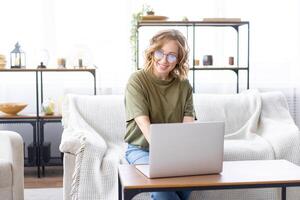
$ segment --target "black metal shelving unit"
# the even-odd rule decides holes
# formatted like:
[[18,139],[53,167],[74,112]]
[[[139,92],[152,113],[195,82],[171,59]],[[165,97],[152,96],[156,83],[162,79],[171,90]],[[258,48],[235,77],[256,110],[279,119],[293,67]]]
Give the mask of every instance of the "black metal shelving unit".
[[[57,114],[51,115],[39,115],[39,112],[37,112],[38,118],[38,128],[39,132],[38,137],[39,151],[39,166],[42,167],[42,175],[45,176],[45,166],[50,164],[45,162],[42,158],[44,148],[44,128],[45,124],[50,123],[60,123],[62,118],[62,116]],[[39,73],[39,77],[37,77],[37,83],[40,83],[40,105],[42,105],[44,101],[44,93],[43,74],[47,73],[56,72],[62,73],[71,72],[86,72],[90,73],[93,77],[93,92],[95,96],[96,94],[96,69],[94,68],[81,68],[73,69],[67,68],[63,68],[61,69],[37,69]],[[51,159],[55,159],[59,161],[61,161],[61,157],[51,157]],[[40,174],[40,169],[38,169],[38,174]],[[36,102],[39,102],[38,98]]]
[[[0,72],[21,73],[21,72],[25,73],[30,72],[35,73],[35,79],[36,101],[35,99],[36,107],[36,112],[33,114],[17,115],[13,116],[0,114],[0,124],[28,124],[32,125],[33,129],[33,147],[35,154],[35,158],[34,163],[30,164],[37,167],[37,176],[40,177],[41,175],[41,167],[42,169],[42,174],[45,175],[45,165],[48,165],[43,160],[44,132],[44,125],[47,123],[60,123],[63,116],[56,114],[52,115],[48,115],[40,114],[40,107],[43,103],[44,90],[43,83],[43,74],[51,72],[60,72],[58,73],[67,72],[87,72],[93,75],[93,92],[96,96],[96,68],[91,68],[69,69],[70,68],[62,69],[49,69],[45,68],[41,69],[13,69],[1,69]],[[54,159],[59,159],[58,157]]]
[[[250,63],[249,59],[250,45],[250,23],[247,21],[228,22],[220,21],[170,21],[148,20],[138,21],[137,27],[136,40],[137,45],[136,54],[136,69],[140,69],[139,62],[140,58],[139,57],[139,32],[142,27],[186,27],[186,35],[187,39],[192,36],[192,44],[189,44],[190,48],[192,51],[192,56],[193,62],[191,68],[190,66],[190,71],[192,71],[192,85],[195,92],[196,71],[221,71],[225,70],[234,72],[237,78],[236,81],[236,92],[238,93],[240,89],[239,77],[240,71],[246,71],[247,75],[246,86],[249,90],[249,81]],[[212,67],[214,66],[208,67],[209,66],[201,67],[195,67],[195,51],[196,53],[195,45],[195,41],[196,35],[195,31],[197,27],[229,27],[233,28],[236,32],[237,41],[236,45],[237,49],[236,56],[236,66],[230,67]],[[247,36],[247,47],[246,66],[240,66],[240,27],[245,26],[247,27],[246,32]],[[189,29],[192,32],[189,35]]]

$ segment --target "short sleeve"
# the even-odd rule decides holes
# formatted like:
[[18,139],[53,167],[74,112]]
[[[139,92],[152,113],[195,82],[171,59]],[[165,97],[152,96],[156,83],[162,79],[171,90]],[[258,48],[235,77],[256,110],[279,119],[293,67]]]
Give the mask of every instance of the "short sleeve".
[[184,114],[184,116],[191,116],[195,117],[195,114],[193,100],[193,93],[192,88],[189,82],[188,83],[188,90],[186,100]]
[[144,115],[149,116],[149,102],[147,101],[147,97],[146,90],[143,89],[143,85],[142,81],[139,80],[139,78],[135,72],[130,78],[127,84],[125,92],[125,100],[126,120],[127,122],[139,116],[140,116]]

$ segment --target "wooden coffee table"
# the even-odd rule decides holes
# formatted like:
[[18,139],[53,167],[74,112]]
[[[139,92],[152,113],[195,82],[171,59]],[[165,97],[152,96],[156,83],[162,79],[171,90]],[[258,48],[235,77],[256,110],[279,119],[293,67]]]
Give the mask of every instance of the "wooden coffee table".
[[127,200],[131,199],[136,195],[143,192],[164,191],[195,190],[207,190],[230,189],[255,188],[281,188],[282,200],[286,200],[286,187],[300,186],[300,167],[292,163],[285,160],[257,160],[253,161],[225,161],[223,167],[223,172],[219,174],[181,177],[169,178],[149,179],[136,169],[134,165],[119,165],[119,200]]

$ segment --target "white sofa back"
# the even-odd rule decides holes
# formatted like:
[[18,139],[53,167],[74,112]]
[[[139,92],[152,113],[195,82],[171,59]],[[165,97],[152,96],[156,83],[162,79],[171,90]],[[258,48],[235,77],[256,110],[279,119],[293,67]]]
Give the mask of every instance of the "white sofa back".
[[260,103],[256,97],[253,93],[247,93],[236,94],[194,94],[194,105],[197,118],[198,121],[225,121],[225,135],[231,133],[235,132],[241,128],[249,119],[253,115],[256,110],[260,108]]
[[119,143],[122,142],[126,130],[125,117],[124,99],[124,95],[102,95],[96,96],[80,95],[76,95],[74,99],[74,104],[70,105],[65,105],[69,102],[65,102],[63,113],[63,125],[65,129],[68,128],[68,123],[69,113],[72,105],[77,106],[75,108],[90,126],[100,134],[105,134],[105,138],[108,140],[113,140],[117,139]]
[[[241,128],[249,119],[258,108],[260,109],[260,104],[252,93],[247,93],[236,94],[193,94],[196,116],[198,121],[225,121],[225,134],[233,133]],[[96,96],[76,95],[75,102],[76,109],[80,112],[90,126],[100,133],[104,133],[108,137],[118,135],[120,140],[123,140],[125,132],[126,126],[124,102],[124,95],[102,95]],[[69,111],[65,109],[63,112],[63,117],[64,127],[67,128],[67,120]],[[283,109],[288,110],[288,105],[283,103]],[[277,97],[285,98],[282,95],[276,94]],[[67,105],[63,107],[69,109]],[[264,96],[263,92],[261,96]]]

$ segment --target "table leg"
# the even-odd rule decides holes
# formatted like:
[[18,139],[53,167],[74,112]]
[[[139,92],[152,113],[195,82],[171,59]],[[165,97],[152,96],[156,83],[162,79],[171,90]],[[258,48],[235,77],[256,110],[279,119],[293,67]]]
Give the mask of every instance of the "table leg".
[[281,198],[282,200],[286,200],[286,187],[283,186],[281,189]]
[[118,176],[118,199],[121,200],[122,200],[122,194],[123,190],[122,192],[122,187],[119,175]]
[[138,190],[128,190],[122,189],[123,191],[122,195],[123,193],[123,199],[121,200],[130,200],[138,194],[142,192]]
[[119,175],[118,176],[118,200],[130,200],[136,195],[139,193],[141,192],[137,190],[127,190],[123,189]]
[[42,169],[42,174],[45,178],[45,169],[44,156],[43,158],[44,152],[43,153],[44,149],[44,121],[41,120],[40,123],[40,141],[39,145],[40,155],[40,161]]
[[39,150],[39,131],[40,133],[39,128],[39,122],[36,122],[35,128],[36,127],[34,131],[36,135],[36,139],[35,143],[34,148],[36,155],[36,160],[37,168],[38,178],[42,177],[41,176],[40,171],[40,162],[39,155],[40,157]]

